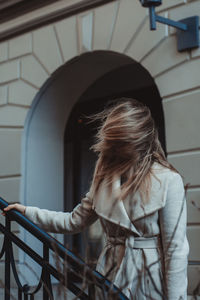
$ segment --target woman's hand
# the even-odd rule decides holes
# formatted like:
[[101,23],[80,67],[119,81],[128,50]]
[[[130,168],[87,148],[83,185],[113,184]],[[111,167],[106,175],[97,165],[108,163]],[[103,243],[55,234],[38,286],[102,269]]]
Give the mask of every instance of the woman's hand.
[[22,205],[18,203],[14,203],[16,204],[11,204],[7,206],[1,214],[5,216],[5,212],[6,212],[12,209],[15,209],[22,213],[24,216],[25,212],[26,206]]

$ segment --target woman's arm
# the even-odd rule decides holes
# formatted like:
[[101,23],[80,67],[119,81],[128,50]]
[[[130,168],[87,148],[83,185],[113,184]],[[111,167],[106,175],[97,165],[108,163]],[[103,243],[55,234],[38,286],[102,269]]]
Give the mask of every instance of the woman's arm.
[[[60,233],[77,233],[81,231],[86,227],[90,225],[95,222],[98,218],[98,216],[95,212],[92,207],[92,200],[88,192],[85,197],[81,201],[81,203],[76,206],[72,212],[61,212],[53,211],[45,209],[41,209],[37,207],[29,206],[25,207],[24,215],[32,221],[43,229],[49,232]],[[18,208],[13,205],[11,208]]]
[[178,173],[174,173],[174,174],[170,180],[167,195],[166,203],[164,207],[159,211],[160,219],[161,236],[164,254],[165,272],[165,285],[167,297],[168,300],[180,300],[178,299],[187,300],[187,259],[189,251],[189,246],[186,234],[187,217],[186,204],[185,192],[183,182],[181,177]]

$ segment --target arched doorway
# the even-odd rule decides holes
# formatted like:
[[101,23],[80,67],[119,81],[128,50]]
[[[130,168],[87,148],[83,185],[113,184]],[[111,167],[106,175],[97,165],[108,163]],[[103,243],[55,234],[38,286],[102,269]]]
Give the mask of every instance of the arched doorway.
[[[88,126],[80,119],[81,115],[94,113],[102,109],[108,101],[120,96],[133,97],[147,104],[150,108],[157,124],[161,141],[165,150],[165,140],[164,119],[161,99],[153,78],[143,66],[125,55],[109,51],[96,51],[86,53],[73,59],[54,72],[41,89],[35,99],[27,120],[25,128],[23,187],[22,201],[27,205],[32,205],[59,211],[60,210],[71,211],[88,188],[96,157],[89,150],[95,128]],[[67,239],[71,247],[74,243],[81,252],[81,236]],[[27,236],[26,241],[38,250],[39,246]],[[59,238],[63,242],[63,235]]]
[[[94,137],[98,125],[94,122],[90,123],[86,117],[99,112],[111,103],[115,102],[116,98],[125,97],[136,98],[150,107],[151,111],[159,130],[160,139],[165,151],[165,146],[164,123],[161,100],[156,85],[152,82],[145,82],[144,69],[133,61],[132,63],[115,69],[105,74],[90,86],[80,98],[74,106],[67,123],[65,134],[65,201],[64,203],[66,212],[72,210],[75,205],[79,203],[81,199],[89,189],[95,164],[96,157],[90,148],[94,142]],[[81,235],[75,235],[65,240],[68,244],[78,249],[83,255],[85,247]],[[94,245],[91,239],[89,244]],[[143,78],[142,87],[140,82]],[[97,251],[91,251],[94,253]]]

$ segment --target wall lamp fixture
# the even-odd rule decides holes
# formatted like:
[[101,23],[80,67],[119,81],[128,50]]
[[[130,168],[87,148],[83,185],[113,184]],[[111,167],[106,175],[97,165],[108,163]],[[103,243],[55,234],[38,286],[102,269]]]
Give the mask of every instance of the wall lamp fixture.
[[162,23],[173,27],[177,28],[177,47],[179,52],[180,52],[191,49],[200,47],[199,28],[199,18],[198,16],[194,16],[183,19],[178,21],[174,21],[170,19],[160,16],[156,14],[155,9],[156,7],[161,5],[162,4],[162,0],[140,0],[142,6],[145,7],[149,8],[150,26],[150,30],[156,30],[156,22]]

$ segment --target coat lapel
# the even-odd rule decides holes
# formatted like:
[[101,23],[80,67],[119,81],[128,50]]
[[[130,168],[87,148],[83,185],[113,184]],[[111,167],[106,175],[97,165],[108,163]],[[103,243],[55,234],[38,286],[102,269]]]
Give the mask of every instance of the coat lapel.
[[[140,235],[134,225],[134,221],[153,213],[161,208],[165,205],[168,185],[168,177],[166,176],[166,172],[167,171],[163,172],[163,167],[154,162],[153,168],[154,173],[157,177],[152,176],[152,182],[150,194],[150,201],[145,204],[143,204],[139,191],[133,194],[128,197],[123,201],[118,198],[120,190],[120,178],[115,178],[112,188],[112,191],[109,193],[108,189],[105,183],[102,183],[97,195],[94,196],[93,207],[98,215],[114,223],[122,226],[134,232],[138,235]],[[159,171],[162,170],[162,172]]]
[[153,176],[151,176],[152,183],[151,186],[149,202],[148,200],[145,204],[145,198],[143,203],[140,193],[138,191],[133,195],[131,195],[124,200],[123,203],[128,215],[132,222],[149,215],[164,207],[166,201],[168,185],[168,178],[165,173],[159,174],[160,173],[156,174],[155,172],[157,179]]
[[139,235],[139,233],[134,226],[128,216],[126,210],[122,201],[118,199],[118,197],[120,190],[120,180],[116,179],[113,184],[112,190],[113,191],[109,192],[107,186],[103,182],[97,194],[94,198],[93,205],[93,207],[98,215],[104,218],[109,221],[124,227],[134,232],[138,235]]

